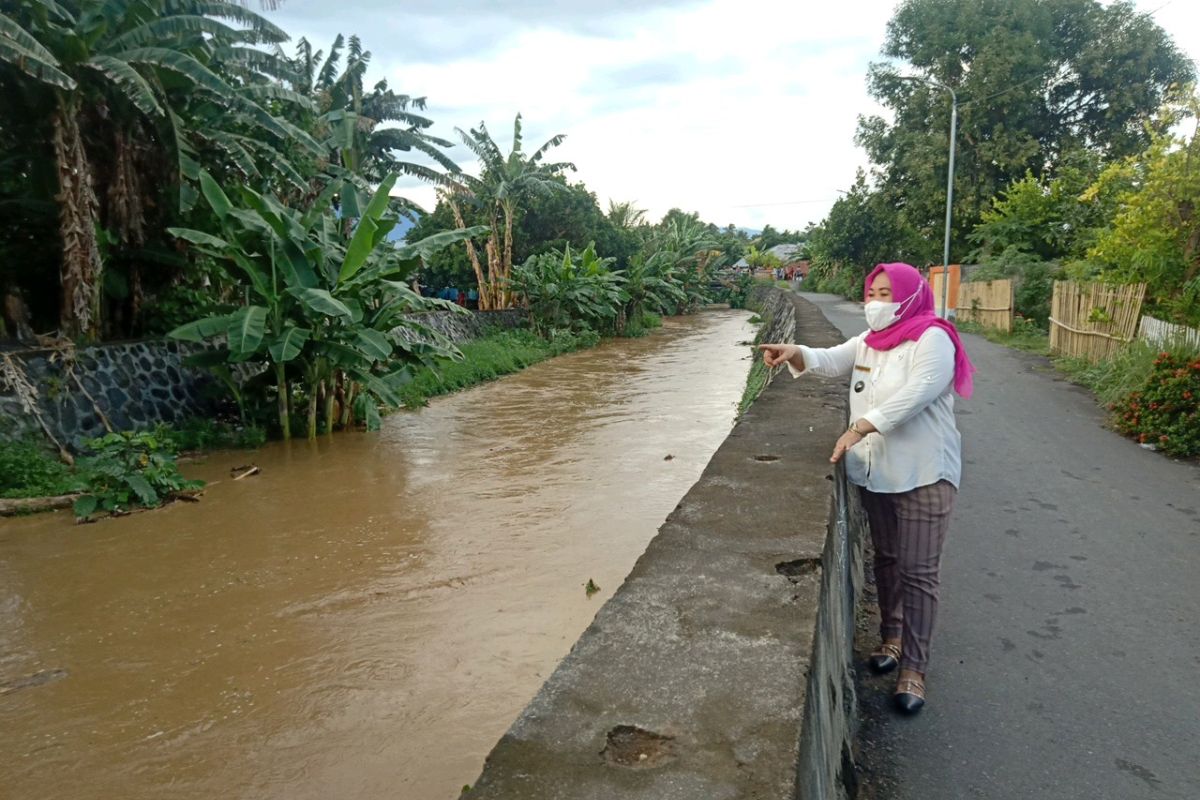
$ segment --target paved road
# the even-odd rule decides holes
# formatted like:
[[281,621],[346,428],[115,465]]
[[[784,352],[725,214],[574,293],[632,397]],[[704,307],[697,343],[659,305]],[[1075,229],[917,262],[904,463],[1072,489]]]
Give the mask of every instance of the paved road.
[[[882,799],[1033,798],[1200,799],[1200,468],[1173,461],[1102,428],[1104,415],[1089,393],[1060,379],[1047,361],[968,336],[964,339],[977,369],[974,399],[956,403],[965,446],[963,483],[943,559],[942,602],[928,684],[929,704],[916,719],[897,718],[888,708],[889,678],[863,680],[864,756],[874,797]],[[828,295],[805,294],[848,336],[866,329],[860,307]]]

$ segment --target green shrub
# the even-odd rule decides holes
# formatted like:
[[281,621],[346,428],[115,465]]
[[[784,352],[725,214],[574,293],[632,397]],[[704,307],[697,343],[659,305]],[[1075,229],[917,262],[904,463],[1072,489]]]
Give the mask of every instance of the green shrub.
[[78,490],[78,481],[68,466],[34,440],[25,440],[16,442],[0,442],[0,498],[21,498],[51,496],[71,493]]
[[157,507],[174,492],[199,489],[204,482],[187,480],[178,471],[174,443],[151,432],[109,433],[86,442],[86,447],[93,454],[78,461],[77,473],[86,487],[86,493],[74,503],[75,516],[86,519],[98,510],[110,512],[125,510],[135,506]]
[[642,312],[637,320],[629,320],[626,324],[623,336],[627,338],[634,338],[644,336],[654,329],[661,328],[662,324],[662,316],[649,312]]
[[1200,354],[1161,351],[1153,360],[1147,378],[1140,388],[1125,395],[1108,406],[1114,412],[1116,429],[1127,435],[1134,436],[1142,443],[1151,443],[1170,456],[1189,457],[1200,455]]
[[1009,247],[998,256],[985,261],[983,267],[970,276],[973,281],[986,281],[1000,279],[1011,279],[1014,283],[1014,308],[1017,315],[1034,321],[1041,330],[1048,330],[1050,309],[1054,281],[1062,278],[1064,274],[1061,266],[1055,261],[1043,261],[1014,247]]
[[749,294],[755,283],[753,275],[749,272],[739,273],[724,292],[719,293],[715,300],[719,302],[723,301],[728,302],[731,308],[746,308]]
[[155,430],[155,434],[165,441],[170,441],[176,451],[205,451],[219,449],[252,449],[262,446],[267,438],[265,428],[252,424],[244,425],[203,417],[192,417],[174,425],[161,424]]

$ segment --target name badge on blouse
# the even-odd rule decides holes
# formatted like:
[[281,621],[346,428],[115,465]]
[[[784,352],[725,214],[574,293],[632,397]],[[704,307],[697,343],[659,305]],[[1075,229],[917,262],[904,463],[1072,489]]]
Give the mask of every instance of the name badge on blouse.
[[[865,384],[863,380],[858,380],[853,387],[854,393],[861,393],[865,387]],[[861,372],[870,373],[872,368],[865,366],[856,364],[854,368],[856,371]]]

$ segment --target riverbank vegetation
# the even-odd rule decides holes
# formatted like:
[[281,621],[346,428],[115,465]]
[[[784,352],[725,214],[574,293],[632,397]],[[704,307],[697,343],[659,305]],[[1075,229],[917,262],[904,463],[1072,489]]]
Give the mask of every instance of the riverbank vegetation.
[[600,335],[592,331],[572,332],[566,329],[557,331],[548,338],[526,330],[499,331],[458,345],[463,358],[445,358],[416,370],[411,381],[400,390],[400,397],[406,407],[413,408],[425,405],[430,398],[473,386],[521,370],[528,366],[558,355],[593,346],[600,341]]
[[[227,392],[242,432],[284,438],[380,424],[381,412],[610,336],[641,336],[665,315],[689,313],[711,302],[743,303],[747,287],[728,268],[749,249],[751,256],[797,235],[768,228],[754,238],[731,225],[723,229],[676,209],[654,224],[632,203],[613,203],[603,212],[587,186],[567,180],[575,165],[550,158],[565,138],[557,134],[528,152],[518,113],[504,147],[483,123],[454,131],[479,162],[470,174],[447,156],[452,141],[436,135],[423,99],[367,80],[372,56],[358,37],[338,35],[325,51],[302,39],[291,45],[287,33],[242,3],[151,0],[139,3],[15,0],[0,16],[0,250],[20,255],[0,263],[5,313],[0,335],[27,347],[70,349],[107,340],[162,336],[207,347],[189,363],[210,370]],[[423,312],[466,313],[458,303],[430,296],[430,287],[464,298],[467,288],[480,309],[524,308],[531,333],[513,332],[460,348],[422,322]],[[151,501],[177,490],[111,474],[111,488],[79,481],[80,472],[32,464],[25,474],[22,492],[69,488],[92,491],[97,508]],[[141,432],[150,439],[122,440],[148,468],[185,445],[161,433]],[[438,187],[438,205],[426,211],[391,193],[399,176],[417,177]],[[187,446],[222,446],[225,438],[198,433]],[[110,445],[94,440],[84,457],[97,457]],[[29,456],[23,445],[5,451],[19,462]],[[21,352],[15,349],[5,363],[20,371]],[[402,222],[415,224],[403,240],[397,233]]]
[[[168,427],[151,431],[111,433],[86,442],[86,454],[68,465],[53,457],[38,441],[0,442],[0,499],[18,502],[0,504],[0,512],[13,513],[28,507],[35,510],[71,505],[77,518],[86,521],[96,513],[119,514],[138,507],[154,508],[170,500],[190,496],[203,487],[203,482],[185,479],[179,472],[177,461],[179,449]],[[18,501],[42,497],[61,497],[64,503],[48,506],[26,506]]]

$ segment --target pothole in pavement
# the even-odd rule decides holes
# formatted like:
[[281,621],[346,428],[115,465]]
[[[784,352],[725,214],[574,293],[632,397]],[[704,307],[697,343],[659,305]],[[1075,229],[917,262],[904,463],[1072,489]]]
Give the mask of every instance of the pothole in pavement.
[[756,455],[752,458],[756,461],[766,463],[774,462],[780,460],[780,457],[776,455],[768,455],[763,454],[759,455]]
[[776,564],[776,571],[780,574],[786,577],[794,583],[798,582],[799,578],[804,576],[813,574],[819,570],[821,559],[818,557],[811,557],[782,562]]
[[666,736],[629,725],[619,725],[608,732],[606,745],[601,755],[609,765],[634,769],[647,769],[662,766],[678,758],[674,737]]

